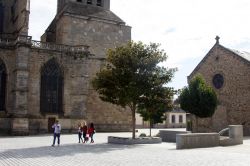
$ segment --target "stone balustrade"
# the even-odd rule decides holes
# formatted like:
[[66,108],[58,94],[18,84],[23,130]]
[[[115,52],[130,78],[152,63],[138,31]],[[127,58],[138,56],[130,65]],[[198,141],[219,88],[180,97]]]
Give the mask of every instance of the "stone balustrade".
[[32,48],[46,50],[56,51],[63,52],[67,52],[79,54],[80,53],[89,53],[89,46],[85,45],[73,46],[58,44],[46,42],[36,41],[37,40],[32,40],[32,37],[30,36],[18,35],[20,36],[15,37],[8,35],[2,35],[4,34],[0,35],[0,47],[9,46],[14,46],[18,44],[19,43],[30,45],[31,47]]
[[32,40],[31,39],[31,44],[32,48],[43,49],[47,50],[51,50],[63,52],[76,52],[74,53],[88,52],[89,46],[82,45],[80,46],[73,46],[63,45],[51,43],[43,42]]

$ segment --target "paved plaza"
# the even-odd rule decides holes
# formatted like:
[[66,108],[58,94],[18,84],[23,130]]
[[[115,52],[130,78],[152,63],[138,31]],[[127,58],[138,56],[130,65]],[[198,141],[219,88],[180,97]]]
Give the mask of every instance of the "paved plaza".
[[[49,165],[58,166],[102,166],[179,166],[250,166],[250,138],[245,138],[243,145],[227,147],[204,148],[187,150],[175,150],[175,143],[166,143],[150,145],[121,145],[107,144],[107,136],[131,136],[131,133],[96,133],[95,138],[95,144],[78,144],[77,134],[73,135],[61,135],[61,146],[51,147],[52,139],[51,135],[21,137],[0,137],[0,166],[51,166]],[[152,132],[156,133],[157,129]]]

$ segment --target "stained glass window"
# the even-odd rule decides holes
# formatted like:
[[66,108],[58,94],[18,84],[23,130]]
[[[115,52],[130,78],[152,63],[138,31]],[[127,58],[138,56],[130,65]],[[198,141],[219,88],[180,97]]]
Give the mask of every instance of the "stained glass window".
[[218,89],[222,88],[222,87],[224,83],[224,79],[222,75],[220,74],[216,74],[215,76],[214,74],[213,80],[213,84],[216,89]]

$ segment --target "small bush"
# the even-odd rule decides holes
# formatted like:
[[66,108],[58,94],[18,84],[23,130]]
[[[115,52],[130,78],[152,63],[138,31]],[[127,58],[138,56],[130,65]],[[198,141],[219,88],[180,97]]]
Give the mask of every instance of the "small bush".
[[144,133],[142,133],[138,136],[141,137],[146,137],[146,134]]

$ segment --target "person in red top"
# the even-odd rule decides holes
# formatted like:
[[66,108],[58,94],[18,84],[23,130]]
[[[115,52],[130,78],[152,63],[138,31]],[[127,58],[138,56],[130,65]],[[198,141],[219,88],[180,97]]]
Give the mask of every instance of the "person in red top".
[[86,138],[88,130],[88,129],[86,125],[86,123],[84,123],[83,128],[83,134],[84,142],[85,144],[88,140],[87,136]]
[[91,123],[88,129],[88,133],[90,138],[91,138],[91,143],[94,143],[93,135],[95,134],[95,130],[94,125],[95,124]]

